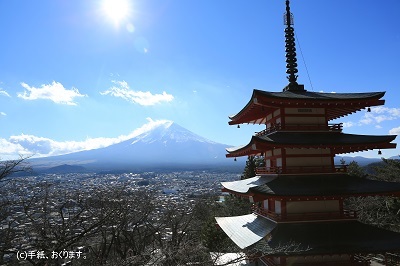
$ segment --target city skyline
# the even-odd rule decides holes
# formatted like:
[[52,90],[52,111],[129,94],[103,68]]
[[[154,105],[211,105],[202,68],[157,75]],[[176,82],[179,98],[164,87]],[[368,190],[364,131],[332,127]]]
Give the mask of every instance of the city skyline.
[[[228,116],[238,112],[248,102],[253,89],[280,91],[286,86],[283,14],[285,10],[284,1],[253,1],[251,5],[243,1],[171,1],[142,0],[122,1],[120,6],[115,5],[120,1],[54,1],[24,2],[20,1],[0,2],[0,28],[3,38],[0,60],[0,159],[9,159],[22,155],[48,156],[101,147],[127,139],[167,121],[173,121],[195,133],[213,141],[235,146],[249,143],[249,135],[263,126],[244,125],[239,129],[228,125]],[[397,63],[400,59],[400,30],[397,26],[397,11],[400,5],[396,0],[374,1],[347,1],[291,0],[299,64],[298,82],[305,85],[306,90],[318,92],[362,92],[385,91],[385,105],[371,108],[371,112],[364,111],[333,121],[337,123],[343,122],[345,133],[380,135],[400,134],[400,82],[397,77]],[[384,157],[397,156],[400,152],[396,149],[382,151]],[[378,157],[377,150],[350,155]]]

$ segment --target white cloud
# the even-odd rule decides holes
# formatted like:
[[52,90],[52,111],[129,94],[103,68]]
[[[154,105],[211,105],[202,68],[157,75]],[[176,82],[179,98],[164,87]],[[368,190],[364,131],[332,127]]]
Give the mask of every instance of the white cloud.
[[137,136],[143,133],[151,130],[161,125],[172,123],[172,121],[168,120],[154,120],[148,117],[146,119],[148,122],[142,126],[136,129],[128,135],[126,136],[124,140],[132,138]]
[[0,95],[7,96],[7,97],[11,97],[7,92],[1,89],[0,90]]
[[2,116],[6,116],[6,113],[2,112],[0,112],[0,118]]
[[400,117],[400,108],[390,108],[382,106],[377,106],[379,107],[375,107],[371,108],[371,112],[374,113],[380,113],[378,114],[386,113],[392,115],[390,116]]
[[163,102],[170,102],[175,98],[170,94],[166,93],[165,91],[161,94],[153,94],[150,92],[136,91],[130,90],[128,83],[125,81],[111,81],[116,85],[103,92],[100,92],[101,95],[109,95],[121,98],[133,103],[136,103],[144,106],[148,106],[157,104]]
[[1,138],[0,139],[0,148],[1,152],[0,156],[0,160],[14,159],[19,157],[19,155],[28,156],[33,154],[31,153],[23,147],[21,145],[13,143],[8,140]]
[[65,154],[78,151],[87,150],[104,147],[112,144],[116,142],[116,139],[108,138],[89,138],[83,141],[56,141],[48,138],[31,135],[21,134],[22,135],[12,136],[9,138],[9,142],[16,145],[20,145],[23,149],[28,151],[38,157],[47,156],[51,156]]
[[357,122],[344,122],[343,125],[345,127],[361,126],[368,125],[373,125],[377,128],[382,128],[379,124],[385,121],[389,121],[393,120],[400,119],[400,108],[391,108],[380,106],[376,107],[372,107],[370,112],[366,112],[361,119]]
[[352,122],[351,121],[347,122],[344,122],[342,123],[344,128],[347,128],[355,126],[356,125]]
[[392,128],[390,131],[389,129],[389,134],[394,135],[400,135],[400,127],[396,127],[398,128]]
[[79,93],[78,89],[74,88],[70,90],[66,89],[61,83],[53,81],[51,84],[44,84],[39,88],[32,87],[25,83],[21,83],[21,86],[25,88],[25,92],[16,94],[18,97],[26,100],[30,100],[45,99],[50,100],[57,104],[76,105],[76,102],[73,101],[77,97],[82,97],[87,96]]
[[147,123],[128,134],[119,136],[114,138],[88,138],[82,141],[58,141],[47,138],[24,134],[12,136],[8,139],[0,139],[0,147],[2,160],[3,159],[17,158],[19,154],[24,155],[33,155],[36,157],[43,157],[60,155],[75,152],[86,150],[101,148],[133,138],[156,127],[168,123],[172,122],[168,120],[152,120],[151,118],[147,118]]
[[384,121],[399,119],[400,117],[400,108],[391,108],[380,106],[376,107],[371,108],[371,112],[369,112],[365,113],[364,117],[359,121],[361,125],[368,125],[374,123],[374,124],[378,124]]

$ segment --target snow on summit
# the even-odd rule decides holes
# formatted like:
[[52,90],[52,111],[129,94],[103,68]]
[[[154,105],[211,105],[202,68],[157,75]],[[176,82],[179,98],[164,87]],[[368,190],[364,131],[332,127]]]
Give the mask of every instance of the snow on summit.
[[133,138],[131,144],[139,142],[148,143],[152,143],[157,141],[165,143],[172,142],[185,142],[189,141],[204,142],[213,144],[214,142],[198,135],[182,127],[176,123],[172,121],[167,120],[163,120],[157,124],[140,134]]

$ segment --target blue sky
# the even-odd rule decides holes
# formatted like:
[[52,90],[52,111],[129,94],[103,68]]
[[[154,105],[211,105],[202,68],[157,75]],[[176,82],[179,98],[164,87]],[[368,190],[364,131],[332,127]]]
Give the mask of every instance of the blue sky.
[[[261,126],[245,125],[239,129],[228,125],[228,116],[239,111],[249,100],[253,89],[280,91],[286,85],[283,14],[285,10],[285,0],[256,0],[252,1],[232,0],[132,0],[112,17],[110,13],[115,7],[104,7],[106,1],[80,0],[48,0],[30,1],[0,1],[0,155],[1,159],[14,158],[19,154],[52,155],[104,146],[130,137],[165,120],[171,120],[200,135],[214,141],[231,145],[246,144],[254,132],[261,130]],[[292,0],[291,5],[294,15],[299,64],[299,81],[308,91],[340,92],[359,92],[386,91],[384,107],[373,108],[371,113],[362,111],[333,122],[343,122],[347,133],[380,135],[400,133],[400,80],[399,75],[400,49],[400,26],[397,13],[400,8],[399,0],[306,0]],[[388,157],[400,154],[399,148],[383,151],[383,156]],[[367,157],[377,157],[377,150],[360,154]],[[309,79],[304,62],[308,67]]]

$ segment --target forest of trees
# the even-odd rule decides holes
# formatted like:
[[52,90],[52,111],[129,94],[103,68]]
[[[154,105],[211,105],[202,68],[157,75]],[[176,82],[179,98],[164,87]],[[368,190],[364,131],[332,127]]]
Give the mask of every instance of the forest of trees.
[[[214,194],[195,199],[189,204],[180,205],[172,202],[161,202],[152,192],[144,189],[140,192],[132,193],[121,183],[95,188],[89,192],[75,191],[68,191],[48,182],[24,183],[23,178],[13,177],[13,173],[30,170],[23,157],[18,160],[0,162],[0,224],[7,225],[0,229],[0,265],[16,263],[17,252],[30,250],[43,252],[51,255],[53,251],[76,251],[70,259],[62,256],[46,259],[35,256],[26,257],[26,265],[60,265],[71,260],[73,265],[215,265],[216,257],[211,257],[209,252],[234,252],[239,250],[223,231],[217,228],[214,216],[232,216],[250,213],[250,203],[229,196],[224,203],[217,202]],[[400,232],[400,202],[398,198],[390,197],[368,197],[364,198],[351,198],[346,201],[346,208],[356,210],[360,221]],[[358,177],[400,182],[400,161],[383,159],[382,163],[376,166],[368,173],[355,162],[351,162],[348,167],[349,173]],[[258,164],[258,158],[252,158],[247,161],[242,178],[254,176],[252,168]]]
[[[23,251],[41,251],[49,257],[55,250],[63,255],[47,258],[24,254],[23,258],[27,265],[60,265],[68,261],[75,265],[189,265],[214,265],[219,256],[211,257],[210,252],[234,251],[238,249],[223,232],[217,228],[214,217],[223,216],[239,215],[251,212],[249,203],[230,197],[222,204],[216,201],[216,196],[208,195],[183,204],[161,201],[150,191],[144,189],[140,192],[132,193],[121,183],[95,188],[90,191],[68,191],[54,184],[44,181],[32,183],[25,182],[23,178],[13,177],[13,173],[29,170],[29,166],[22,160],[3,161],[0,167],[0,224],[7,225],[0,229],[0,265],[7,263],[11,265],[17,264],[17,253]],[[62,251],[73,253],[71,258]]]
[[[354,198],[349,198],[345,203],[347,209],[356,210],[359,221],[394,231],[400,232],[400,199],[395,197],[387,196],[377,196],[373,197]],[[400,160],[388,159],[382,159],[381,163],[376,163],[365,167],[361,167],[354,161],[349,164],[348,169],[349,174],[362,178],[395,182],[400,182]]]

